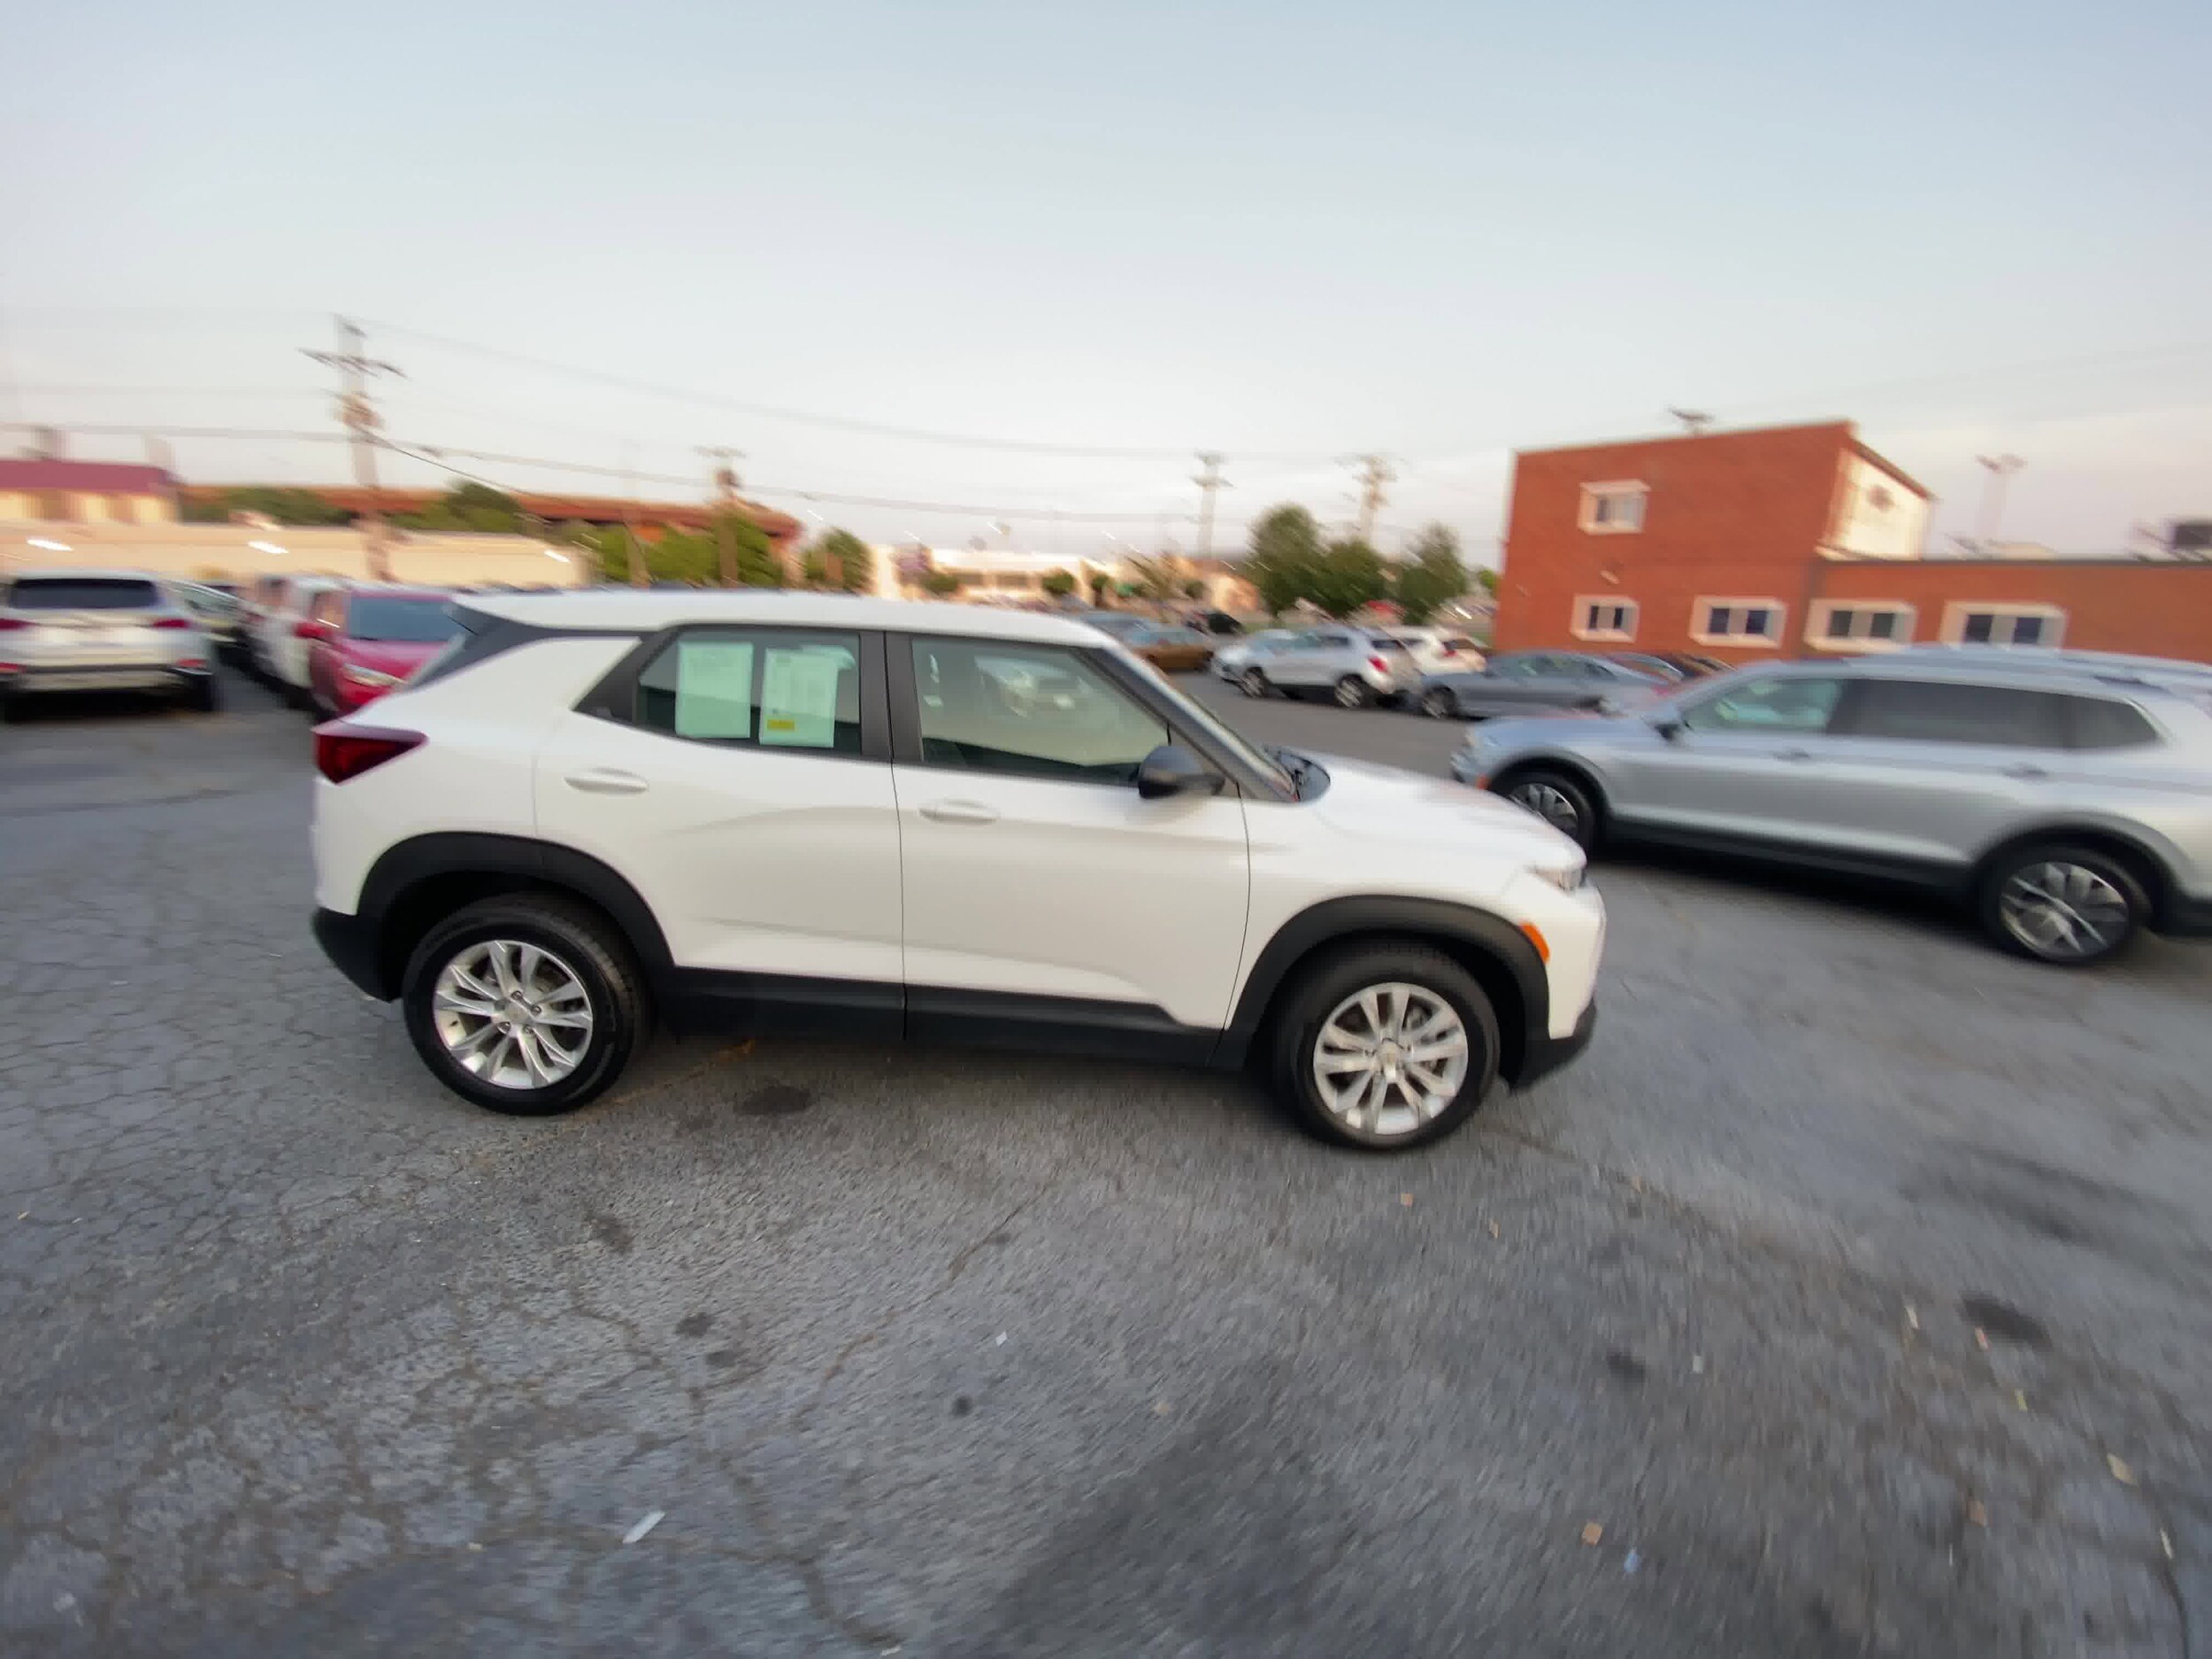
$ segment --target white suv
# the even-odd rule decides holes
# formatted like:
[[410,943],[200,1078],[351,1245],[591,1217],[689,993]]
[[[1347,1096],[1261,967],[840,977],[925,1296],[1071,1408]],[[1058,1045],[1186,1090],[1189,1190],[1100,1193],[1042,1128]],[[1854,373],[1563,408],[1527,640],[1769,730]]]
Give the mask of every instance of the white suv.
[[795,594],[595,591],[468,598],[455,644],[362,720],[318,728],[316,934],[334,964],[372,996],[402,1001],[411,1036],[433,1072],[460,1094],[498,1111],[530,1114],[574,1108],[611,1084],[654,1015],[672,1029],[898,1037],[1213,1064],[1263,1061],[1306,1126],[1361,1147],[1404,1147],[1441,1136],[1471,1114],[1499,1077],[1523,1085],[1572,1057],[1589,1039],[1604,913],[1573,841],[1515,805],[1436,780],[1250,745],[1084,624],[1020,612]]

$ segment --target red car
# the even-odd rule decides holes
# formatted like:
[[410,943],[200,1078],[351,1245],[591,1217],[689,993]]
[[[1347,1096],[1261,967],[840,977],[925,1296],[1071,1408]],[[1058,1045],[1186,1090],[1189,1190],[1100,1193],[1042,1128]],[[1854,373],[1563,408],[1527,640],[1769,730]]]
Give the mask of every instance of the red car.
[[319,596],[296,630],[309,640],[309,695],[318,712],[326,716],[348,714],[390,690],[444,647],[460,629],[449,612],[452,594],[429,588],[353,588],[330,591]]

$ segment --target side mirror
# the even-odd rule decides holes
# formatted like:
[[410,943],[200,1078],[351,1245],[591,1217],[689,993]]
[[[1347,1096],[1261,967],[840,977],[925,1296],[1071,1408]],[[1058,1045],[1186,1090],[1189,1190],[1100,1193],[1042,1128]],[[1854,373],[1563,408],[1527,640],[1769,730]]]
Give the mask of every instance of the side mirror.
[[1168,743],[1157,747],[1141,761],[1137,778],[1138,793],[1142,799],[1160,799],[1185,794],[1217,794],[1224,780],[1207,768],[1193,752],[1179,744]]
[[1678,716],[1669,713],[1654,718],[1651,723],[1655,733],[1665,741],[1671,742],[1677,739],[1683,729],[1683,723]]

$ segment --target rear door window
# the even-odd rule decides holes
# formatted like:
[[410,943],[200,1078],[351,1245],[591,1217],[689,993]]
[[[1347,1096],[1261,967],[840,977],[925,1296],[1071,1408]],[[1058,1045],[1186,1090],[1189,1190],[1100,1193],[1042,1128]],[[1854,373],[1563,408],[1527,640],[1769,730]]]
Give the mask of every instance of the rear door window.
[[671,641],[638,672],[635,724],[695,741],[848,754],[862,753],[859,639],[854,634],[716,629],[688,631]]
[[154,582],[141,579],[65,578],[19,577],[10,589],[7,604],[16,610],[49,611],[111,611],[156,608],[161,601]]
[[1916,681],[1870,677],[1862,682],[1852,725],[1855,734],[1895,740],[2010,747],[2059,748],[2066,741],[2062,696],[2025,688],[1955,681]]

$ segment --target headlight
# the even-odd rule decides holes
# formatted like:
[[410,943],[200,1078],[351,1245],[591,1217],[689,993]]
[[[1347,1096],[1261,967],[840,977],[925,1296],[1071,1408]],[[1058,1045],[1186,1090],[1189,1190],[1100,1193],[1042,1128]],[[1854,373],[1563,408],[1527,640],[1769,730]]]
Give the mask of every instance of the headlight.
[[388,687],[399,683],[399,677],[390,673],[358,666],[349,666],[345,672],[348,679],[358,685],[372,687]]
[[1575,892],[1583,886],[1586,869],[1586,864],[1578,863],[1569,866],[1532,867],[1528,872],[1566,893]]

